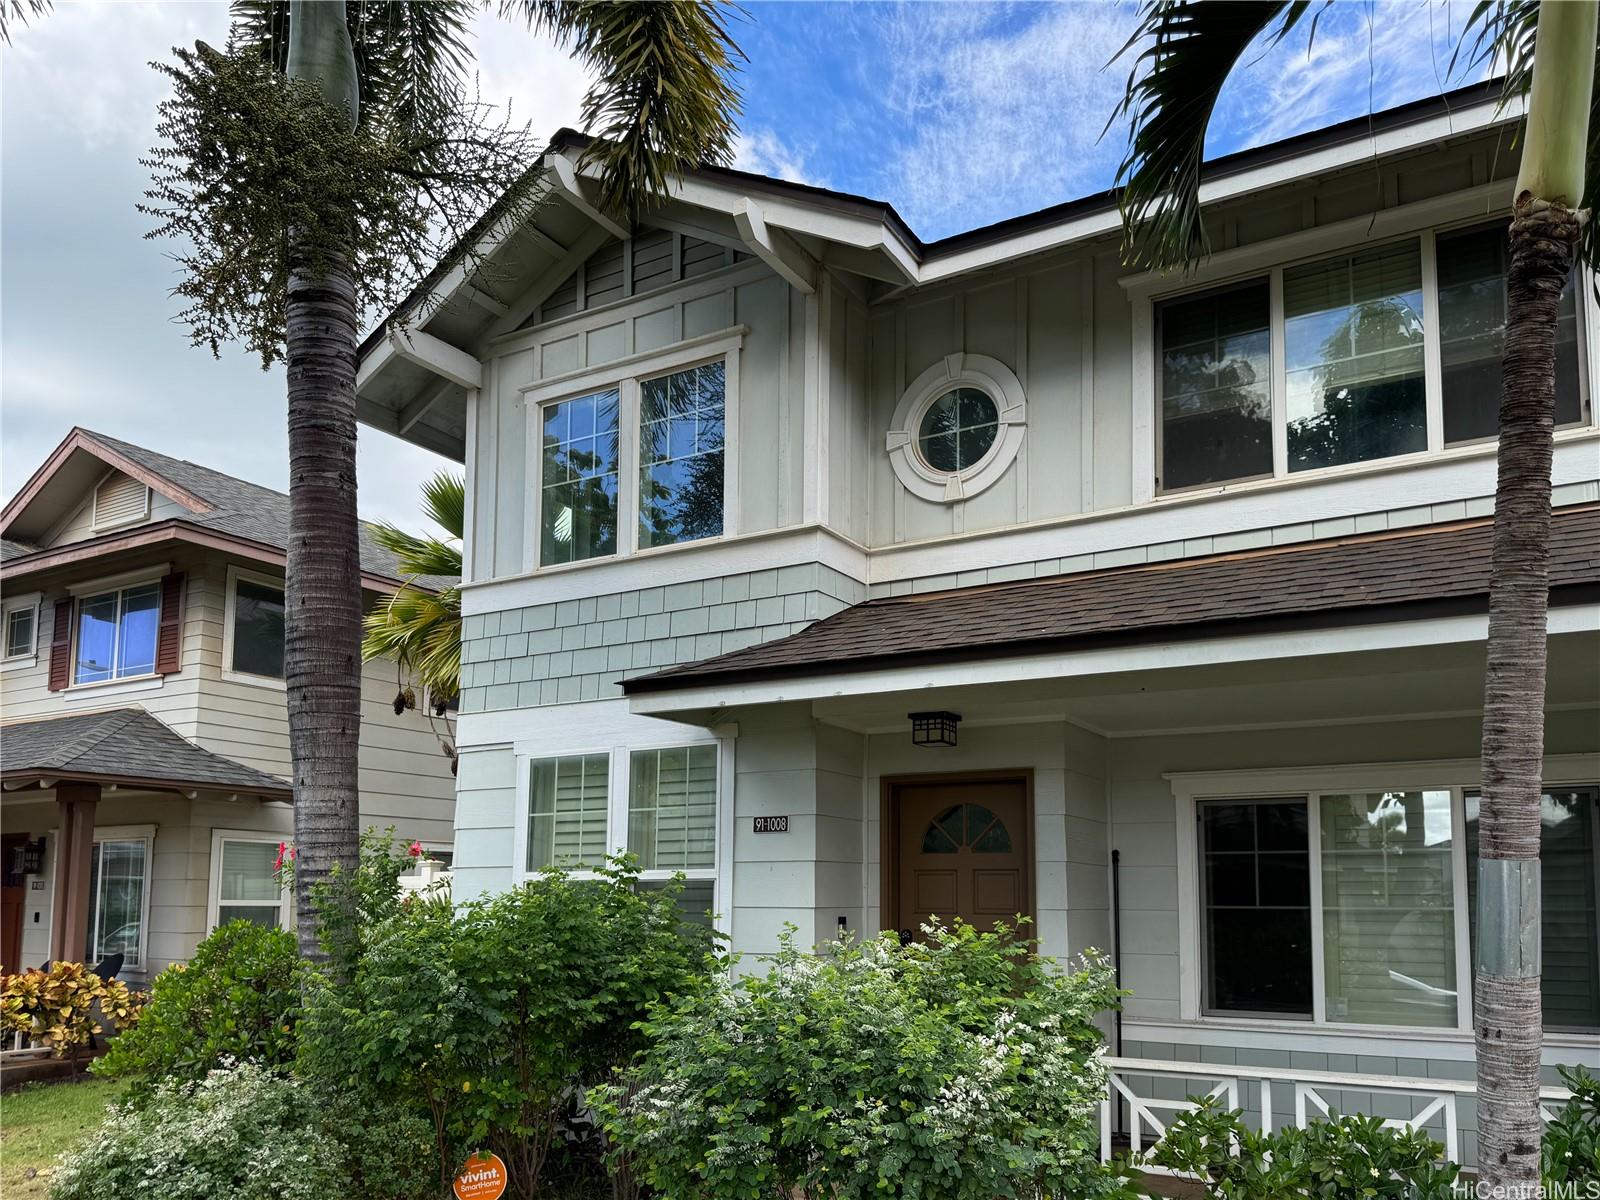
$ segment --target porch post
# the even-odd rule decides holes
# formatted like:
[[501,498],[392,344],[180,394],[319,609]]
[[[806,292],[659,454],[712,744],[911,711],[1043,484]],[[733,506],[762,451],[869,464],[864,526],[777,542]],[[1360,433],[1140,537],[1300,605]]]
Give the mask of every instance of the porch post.
[[59,781],[56,787],[58,810],[58,828],[51,923],[50,954],[52,962],[84,960],[90,903],[90,878],[96,810],[101,792],[99,784]]

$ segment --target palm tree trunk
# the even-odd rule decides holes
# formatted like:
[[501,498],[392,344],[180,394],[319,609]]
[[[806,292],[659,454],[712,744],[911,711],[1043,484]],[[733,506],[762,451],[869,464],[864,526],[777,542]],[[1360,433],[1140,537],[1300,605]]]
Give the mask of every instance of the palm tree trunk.
[[1473,1004],[1477,1064],[1479,1175],[1501,1197],[1533,1197],[1538,1189],[1543,1128],[1538,1101],[1542,1058],[1540,834],[1547,646],[1548,570],[1555,393],[1555,343],[1559,298],[1570,274],[1579,233],[1587,128],[1596,46],[1596,3],[1584,1],[1541,6],[1525,140],[1512,225],[1492,563],[1483,727],[1478,939]]
[[285,667],[295,803],[295,885],[299,944],[303,955],[321,958],[311,890],[335,868],[353,873],[358,863],[358,766],[361,666],[361,600],[357,529],[355,382],[358,319],[354,283],[342,263],[317,278],[297,269],[290,279],[287,312],[287,352],[290,489],[290,537],[287,561]]
[[[285,311],[290,483],[290,536],[287,556],[285,666],[295,805],[295,890],[299,947],[306,957],[322,959],[313,890],[335,870],[352,875],[359,860],[358,769],[361,673],[361,596],[357,510],[355,384],[359,318],[355,282],[348,259],[322,257],[314,271],[291,233],[291,270]],[[343,5],[296,0],[291,4],[288,75],[316,83],[327,103],[342,108],[353,126],[359,113],[355,63]],[[347,930],[352,921],[334,920],[329,928]]]

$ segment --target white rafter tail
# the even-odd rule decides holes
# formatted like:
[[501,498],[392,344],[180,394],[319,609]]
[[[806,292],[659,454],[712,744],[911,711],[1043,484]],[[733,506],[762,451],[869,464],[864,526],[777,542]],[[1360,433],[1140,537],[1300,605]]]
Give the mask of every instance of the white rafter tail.
[[630,229],[592,203],[582,188],[573,162],[562,154],[553,153],[546,156],[545,163],[555,190],[574,207],[595,223],[619,239],[628,239],[631,235]]
[[388,332],[388,341],[395,355],[423,367],[438,376],[464,388],[479,389],[482,383],[482,367],[479,359],[425,331],[391,326]]
[[783,230],[769,228],[760,207],[748,197],[742,197],[736,205],[732,217],[741,240],[750,251],[799,291],[809,295],[816,291],[820,264]]

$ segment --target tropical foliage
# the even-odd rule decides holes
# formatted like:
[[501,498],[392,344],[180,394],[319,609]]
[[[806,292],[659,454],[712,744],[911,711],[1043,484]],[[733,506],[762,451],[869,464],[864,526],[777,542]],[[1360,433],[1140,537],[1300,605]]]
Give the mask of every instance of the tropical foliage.
[[0,993],[0,1033],[21,1033],[35,1043],[49,1047],[56,1057],[76,1056],[109,1026],[113,1031],[129,1028],[138,1020],[144,997],[131,991],[122,980],[102,980],[88,965],[74,962],[56,962],[47,970],[32,969],[5,977]]
[[662,1195],[749,1199],[788,1195],[844,1200],[888,1195],[958,1200],[1048,1196],[1094,1197],[1120,1194],[1120,1181],[1098,1162],[1098,1112],[1107,1081],[1097,1020],[1117,997],[1110,967],[1096,959],[1067,974],[1006,932],[982,933],[959,923],[954,930],[929,928],[926,942],[903,945],[895,935],[831,944],[815,956],[800,947],[791,928],[768,974],[720,978],[657,1012],[645,1026],[651,1040],[640,1061],[614,1084],[591,1090],[588,1100],[640,1177]]
[[294,1061],[302,988],[307,982],[308,965],[299,956],[293,933],[240,920],[218,927],[199,944],[190,962],[173,964],[157,975],[138,1024],[113,1040],[107,1054],[90,1068],[95,1074],[135,1076],[135,1091],[148,1092],[164,1081],[198,1081],[227,1062],[248,1060],[279,1069]]
[[464,532],[465,480],[460,474],[439,472],[422,487],[424,515],[446,535],[412,534],[387,523],[370,526],[373,538],[394,557],[408,584],[379,602],[364,620],[363,656],[367,659],[391,657],[426,686],[436,709],[459,693],[461,620],[459,581],[462,574],[462,547]]

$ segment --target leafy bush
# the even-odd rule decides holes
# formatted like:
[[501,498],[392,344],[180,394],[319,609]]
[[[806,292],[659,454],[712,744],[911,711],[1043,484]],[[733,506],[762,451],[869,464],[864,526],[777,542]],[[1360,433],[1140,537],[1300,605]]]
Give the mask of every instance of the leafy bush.
[[47,971],[36,969],[5,976],[0,992],[0,1032],[24,1034],[36,1042],[50,1047],[56,1057],[75,1056],[95,1036],[105,1031],[102,1020],[116,1030],[130,1029],[138,1021],[144,997],[119,980],[104,981],[83,963],[57,962]]
[[82,1148],[68,1156],[52,1179],[51,1200],[271,1200],[319,1200],[346,1195],[340,1146],[319,1127],[319,1109],[314,1097],[300,1085],[253,1064],[212,1072],[200,1081],[161,1083],[143,1108],[119,1108]]
[[240,920],[219,927],[199,944],[189,964],[177,963],[158,974],[139,1024],[113,1041],[110,1052],[91,1068],[96,1074],[141,1076],[139,1086],[147,1089],[164,1079],[198,1080],[228,1060],[250,1060],[271,1066],[285,1066],[294,1060],[303,984],[308,971],[291,932]]
[[396,839],[393,825],[383,830],[369,828],[361,834],[357,870],[352,874],[342,873],[336,863],[332,874],[313,888],[313,902],[318,916],[318,935],[336,976],[347,977],[382,924],[397,913],[406,900],[398,881],[401,875],[413,869],[422,849],[418,842],[403,848]]
[[418,1175],[431,1168],[443,1183],[469,1152],[488,1147],[506,1159],[516,1196],[534,1196],[546,1158],[580,1089],[629,1059],[642,1044],[638,1026],[652,1003],[696,986],[705,973],[714,942],[710,932],[683,926],[677,908],[677,888],[639,891],[636,868],[619,862],[593,881],[571,881],[555,871],[517,890],[453,911],[447,900],[413,895],[370,932],[346,982],[323,984],[309,1005],[302,1041],[301,1070],[330,1091],[409,1099],[427,1117],[435,1139],[429,1155],[411,1164]]
[[1573,1098],[1546,1124],[1542,1149],[1542,1174],[1545,1184],[1563,1184],[1574,1194],[1580,1194],[1585,1187],[1600,1193],[1600,1079],[1579,1067],[1560,1069],[1563,1081],[1573,1094]]
[[641,1178],[664,1195],[752,1199],[792,1194],[841,1200],[884,1196],[992,1200],[996,1197],[1101,1197],[1121,1193],[1121,1184],[1098,1162],[1098,1110],[1107,1084],[1096,1017],[1117,1002],[1111,969],[1096,958],[1067,975],[1005,931],[984,934],[960,923],[953,931],[931,930],[928,943],[902,946],[892,933],[864,943],[838,942],[816,957],[797,948],[791,930],[767,976],[723,980],[663,1007],[645,1026],[654,1042],[619,1082],[591,1090],[589,1101],[622,1151],[634,1156]]
[[1201,1182],[1215,1200],[1285,1200],[1296,1196],[1328,1200],[1450,1200],[1460,1167],[1442,1160],[1443,1148],[1422,1132],[1388,1129],[1379,1117],[1341,1116],[1267,1134],[1247,1129],[1238,1110],[1227,1110],[1211,1097],[1172,1122],[1165,1135],[1142,1160]]

